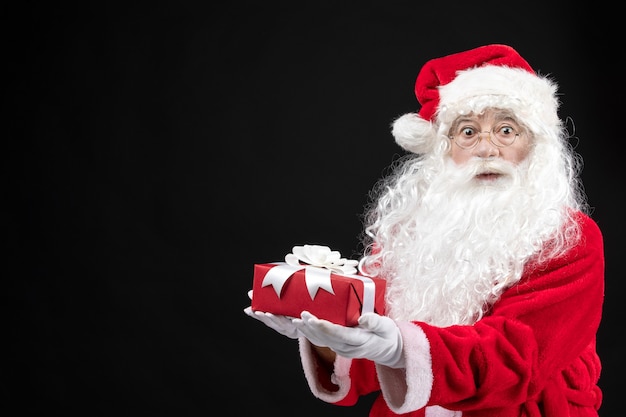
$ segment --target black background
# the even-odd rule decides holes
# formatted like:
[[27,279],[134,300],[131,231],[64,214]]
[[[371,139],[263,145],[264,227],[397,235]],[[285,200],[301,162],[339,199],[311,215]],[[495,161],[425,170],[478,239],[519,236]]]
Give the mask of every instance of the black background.
[[414,79],[425,60],[489,43],[506,43],[516,48],[538,72],[551,75],[560,85],[563,118],[569,117],[585,162],[583,178],[593,213],[604,234],[606,251],[606,302],[597,346],[603,362],[604,417],[617,415],[625,363],[617,339],[623,325],[622,274],[617,266],[624,226],[617,196],[622,196],[623,110],[613,102],[624,93],[616,11],[597,4],[582,7],[523,3],[505,7],[503,2],[426,4],[414,1],[364,2],[244,2],[220,4],[175,2],[116,5],[105,2],[97,5],[24,2],[4,8],[5,127],[3,165],[9,185],[5,208],[7,256],[5,356],[2,377],[8,405],[18,405],[19,415],[74,416],[203,416],[211,414],[242,415],[257,412],[275,416],[366,416],[371,398],[352,408],[331,406],[314,398],[306,387],[294,341],[281,337],[243,314],[254,264],[280,260],[297,244],[325,244],[351,258],[358,256],[362,209],[371,187],[401,151],[391,137],[389,125],[396,116],[419,109],[413,93]]

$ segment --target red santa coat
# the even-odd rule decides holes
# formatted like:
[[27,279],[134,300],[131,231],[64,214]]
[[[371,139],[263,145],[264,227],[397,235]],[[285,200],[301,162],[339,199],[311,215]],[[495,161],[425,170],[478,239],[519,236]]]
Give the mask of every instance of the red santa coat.
[[[604,255],[602,235],[596,223],[586,215],[580,214],[583,238],[564,256],[542,265],[527,266],[522,279],[503,294],[486,316],[473,325],[462,325],[440,328],[422,322],[398,323],[403,337],[406,369],[392,369],[366,360],[337,357],[332,377],[317,364],[310,343],[304,339],[300,339],[300,353],[306,378],[313,394],[322,400],[339,405],[354,405],[360,397],[380,390],[369,417],[406,415],[413,417],[559,417],[567,416],[596,417],[603,396],[598,386],[601,366],[596,350],[596,335],[601,319],[604,290]],[[335,387],[329,385],[330,377]]]

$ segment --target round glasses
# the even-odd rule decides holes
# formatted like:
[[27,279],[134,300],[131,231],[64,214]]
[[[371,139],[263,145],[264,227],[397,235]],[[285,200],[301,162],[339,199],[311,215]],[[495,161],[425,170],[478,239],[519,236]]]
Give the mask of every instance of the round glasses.
[[457,132],[449,137],[451,139],[462,149],[471,149],[475,147],[483,137],[482,134],[488,134],[489,140],[495,147],[503,148],[512,145],[520,134],[510,124],[500,124],[488,131],[481,132],[471,126],[461,126]]

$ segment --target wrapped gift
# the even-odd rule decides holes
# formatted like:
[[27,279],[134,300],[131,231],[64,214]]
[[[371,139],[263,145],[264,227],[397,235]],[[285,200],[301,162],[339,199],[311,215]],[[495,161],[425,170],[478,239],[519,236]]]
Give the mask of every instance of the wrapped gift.
[[285,262],[254,264],[252,310],[300,318],[301,311],[308,311],[319,318],[347,326],[355,326],[360,315],[367,312],[374,312],[384,314],[384,298],[386,282],[382,279],[372,278],[358,274],[355,267],[358,262],[341,258],[338,252],[332,251],[326,246],[307,245],[294,247],[293,252],[285,257]]

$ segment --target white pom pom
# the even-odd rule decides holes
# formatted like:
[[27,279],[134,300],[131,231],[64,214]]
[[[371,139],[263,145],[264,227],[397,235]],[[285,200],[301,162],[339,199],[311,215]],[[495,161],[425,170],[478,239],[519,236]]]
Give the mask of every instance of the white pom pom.
[[408,113],[401,116],[394,121],[392,127],[392,134],[399,145],[406,150],[418,154],[423,154],[428,153],[433,150],[436,136],[436,132],[431,122],[423,119],[416,113]]

